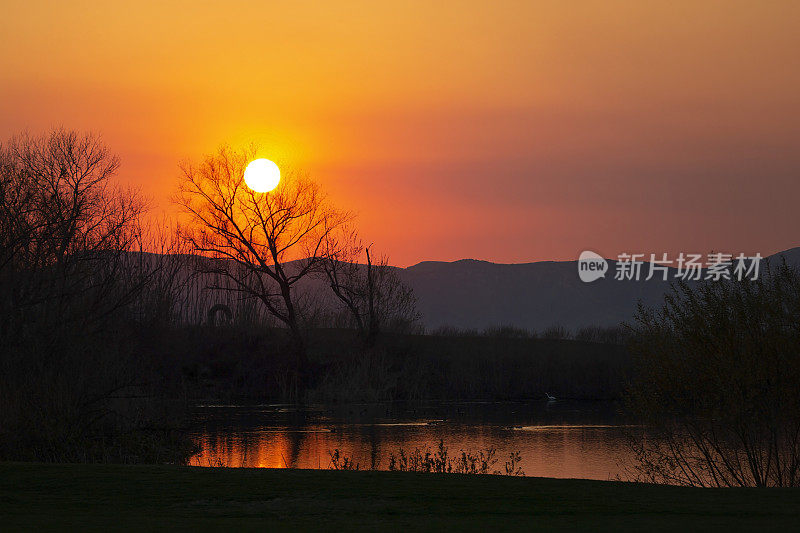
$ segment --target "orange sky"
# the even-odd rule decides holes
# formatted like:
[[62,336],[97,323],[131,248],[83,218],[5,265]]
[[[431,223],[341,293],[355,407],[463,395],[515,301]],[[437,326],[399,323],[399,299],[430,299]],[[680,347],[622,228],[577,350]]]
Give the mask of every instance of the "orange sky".
[[140,186],[163,209],[177,181],[177,161],[211,152],[221,143],[260,142],[267,157],[309,170],[342,206],[357,211],[363,234],[400,266],[427,259],[450,260],[469,257],[505,262],[574,258],[586,248],[611,256],[623,251],[663,252],[724,250],[769,253],[800,244],[800,146],[800,2],[786,1],[451,2],[194,2],[4,2],[0,22],[0,139],[26,128],[35,133],[56,125],[99,131],[124,162],[119,179]]

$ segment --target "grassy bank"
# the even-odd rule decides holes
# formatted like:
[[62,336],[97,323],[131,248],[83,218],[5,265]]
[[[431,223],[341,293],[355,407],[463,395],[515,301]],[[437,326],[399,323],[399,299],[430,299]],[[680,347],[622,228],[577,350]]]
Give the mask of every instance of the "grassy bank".
[[211,469],[159,466],[0,464],[0,518],[3,530],[66,527],[85,530],[160,528],[181,529],[312,529],[341,530],[391,528],[434,530],[446,528],[472,530],[499,529],[540,530],[578,529],[594,531],[643,530],[794,530],[800,522],[800,489],[693,489],[612,482],[403,473],[246,469]]

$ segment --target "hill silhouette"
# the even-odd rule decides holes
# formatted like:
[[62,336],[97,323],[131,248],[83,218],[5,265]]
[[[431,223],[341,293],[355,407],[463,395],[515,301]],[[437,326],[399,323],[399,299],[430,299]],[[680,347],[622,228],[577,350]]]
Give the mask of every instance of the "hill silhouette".
[[[483,328],[488,326],[509,325],[539,330],[556,324],[572,329],[590,325],[611,326],[632,319],[638,300],[649,306],[659,305],[673,278],[674,268],[670,273],[666,282],[657,277],[647,281],[614,280],[616,261],[609,261],[609,269],[605,277],[589,283],[579,280],[577,261],[547,261],[517,264],[500,264],[470,259],[451,262],[425,261],[402,270],[402,279],[414,289],[426,328],[452,326],[462,328]],[[800,266],[800,246],[766,257],[766,261],[775,261],[782,255],[790,265]]]
[[[659,306],[674,277],[674,267],[669,273],[667,282],[658,275],[646,281],[647,266],[643,267],[641,280],[615,280],[616,261],[610,260],[606,277],[587,283],[580,281],[577,261],[547,261],[512,264],[501,264],[469,258],[451,262],[425,261],[406,268],[396,267],[402,280],[414,290],[424,326],[429,330],[446,326],[464,329],[480,329],[496,326],[512,326],[540,331],[556,324],[572,330],[586,326],[613,326],[632,319],[639,301],[648,306]],[[323,279],[311,279],[298,284],[297,288],[313,305],[328,308],[338,305]],[[800,246],[765,257],[769,263],[783,256],[790,265],[800,266]],[[203,300],[196,312],[190,313],[197,319],[203,319],[208,306],[226,299],[221,295],[212,294]],[[205,283],[202,275],[196,281],[201,286]]]

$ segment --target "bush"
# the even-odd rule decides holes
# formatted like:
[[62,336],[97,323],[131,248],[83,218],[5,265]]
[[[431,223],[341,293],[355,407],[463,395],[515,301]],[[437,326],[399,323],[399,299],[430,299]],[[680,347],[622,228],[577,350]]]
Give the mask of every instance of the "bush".
[[627,402],[630,409],[649,429],[645,436],[631,440],[639,459],[638,470],[649,481],[705,486],[796,486],[800,484],[800,303],[800,274],[783,264],[767,271],[757,280],[707,282],[695,288],[680,283],[665,298],[663,308],[656,310],[640,307],[632,331],[631,349],[636,361],[637,373],[628,393]]

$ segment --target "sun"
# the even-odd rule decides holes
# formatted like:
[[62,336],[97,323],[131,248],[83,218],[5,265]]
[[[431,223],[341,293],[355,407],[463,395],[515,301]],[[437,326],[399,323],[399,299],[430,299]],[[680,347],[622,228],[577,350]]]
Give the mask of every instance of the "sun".
[[248,164],[244,172],[244,180],[248,187],[256,192],[263,193],[272,191],[278,186],[280,179],[280,168],[273,162],[264,158],[260,158],[252,161]]

